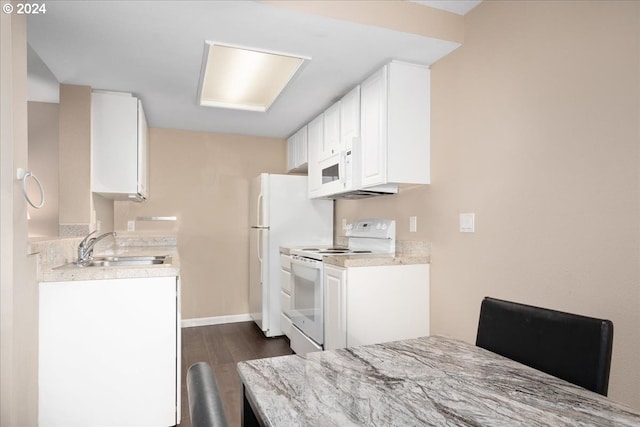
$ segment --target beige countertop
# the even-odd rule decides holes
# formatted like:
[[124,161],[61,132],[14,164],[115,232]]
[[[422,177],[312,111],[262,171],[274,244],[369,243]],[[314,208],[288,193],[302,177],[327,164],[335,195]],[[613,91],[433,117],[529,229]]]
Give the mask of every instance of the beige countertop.
[[323,257],[323,263],[346,268],[355,267],[385,266],[398,265],[429,264],[431,258],[427,255],[398,254],[394,255],[366,254],[356,254],[352,255],[329,255]]
[[121,233],[112,241],[96,245],[93,257],[108,256],[161,255],[167,255],[171,257],[169,263],[152,265],[134,266],[80,267],[69,265],[75,258],[75,250],[81,238],[65,238],[31,242],[30,247],[31,253],[38,253],[40,258],[39,281],[48,282],[132,278],[164,277],[180,275],[180,259],[177,249],[177,242],[174,236],[153,236]]

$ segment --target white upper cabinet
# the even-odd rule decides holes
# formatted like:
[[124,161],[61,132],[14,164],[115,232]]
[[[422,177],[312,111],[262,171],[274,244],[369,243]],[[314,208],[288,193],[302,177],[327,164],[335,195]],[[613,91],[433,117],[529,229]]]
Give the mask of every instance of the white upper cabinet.
[[320,168],[320,159],[323,146],[324,124],[324,114],[321,114],[307,125],[308,133],[308,192],[310,198],[318,197],[322,183],[322,172]]
[[287,168],[289,172],[303,172],[307,170],[308,158],[308,143],[307,126],[305,126],[289,137],[287,141]]
[[361,85],[361,130],[361,143],[360,160],[360,183],[363,188],[389,183],[408,184],[428,184],[430,180],[430,70],[424,66],[393,61],[366,79]]
[[360,86],[357,86],[340,100],[340,146],[347,151],[352,149],[353,139],[360,136]]
[[148,197],[148,127],[141,102],[135,97],[128,93],[104,92],[92,92],[92,191],[112,199],[142,201]]
[[322,154],[320,159],[321,161],[326,159],[341,152],[340,125],[340,102],[336,102],[324,112],[324,130]]
[[425,66],[393,61],[380,69],[340,99],[308,125],[308,158],[309,198],[365,197],[376,194],[391,194],[397,192],[398,184],[430,184],[430,70]]
[[313,198],[324,197],[330,197],[335,194],[344,192],[350,184],[351,171],[349,167],[350,157],[354,138],[359,137],[360,121],[360,90],[359,86],[352,90],[339,101],[335,103],[308,125],[309,131],[309,165],[308,169],[309,181],[309,197]]
[[360,135],[360,87],[358,86],[353,89],[339,101],[335,103],[324,112],[324,130],[321,153],[319,160],[322,161],[344,152],[352,148],[352,139]]

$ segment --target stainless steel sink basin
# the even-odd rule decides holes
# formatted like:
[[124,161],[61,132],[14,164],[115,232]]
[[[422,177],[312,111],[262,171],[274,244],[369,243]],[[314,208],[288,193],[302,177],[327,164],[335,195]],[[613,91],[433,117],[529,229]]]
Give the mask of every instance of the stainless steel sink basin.
[[87,264],[87,266],[107,267],[110,266],[139,266],[163,264],[170,264],[171,259],[170,256],[108,256],[106,257],[97,257]]
[[66,264],[56,268],[71,268],[100,267],[117,267],[140,266],[147,266],[167,264],[166,265],[171,264],[171,255],[155,255],[153,256],[108,256],[96,257],[88,262],[80,264],[74,263]]

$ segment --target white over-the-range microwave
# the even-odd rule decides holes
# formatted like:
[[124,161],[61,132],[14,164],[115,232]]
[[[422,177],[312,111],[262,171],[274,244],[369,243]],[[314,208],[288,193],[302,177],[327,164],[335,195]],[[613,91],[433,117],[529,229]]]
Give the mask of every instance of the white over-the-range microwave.
[[352,150],[348,149],[337,153],[320,162],[321,180],[321,194],[334,194],[354,190],[353,177]]
[[320,195],[336,198],[351,198],[351,199],[368,197],[387,194],[393,194],[398,192],[398,186],[391,184],[363,188],[361,184],[361,166],[362,158],[359,154],[360,138],[353,138],[352,147],[341,151],[320,162],[321,184],[321,188]]

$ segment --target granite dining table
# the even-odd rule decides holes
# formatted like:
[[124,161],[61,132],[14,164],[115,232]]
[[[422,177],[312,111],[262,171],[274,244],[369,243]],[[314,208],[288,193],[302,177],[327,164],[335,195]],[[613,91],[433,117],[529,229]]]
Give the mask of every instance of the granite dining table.
[[303,356],[293,355],[239,362],[237,369],[243,384],[243,425],[278,426],[504,426],[617,426],[640,426],[640,411],[615,402],[605,397],[465,342],[441,336],[431,336],[380,344],[313,353]]

